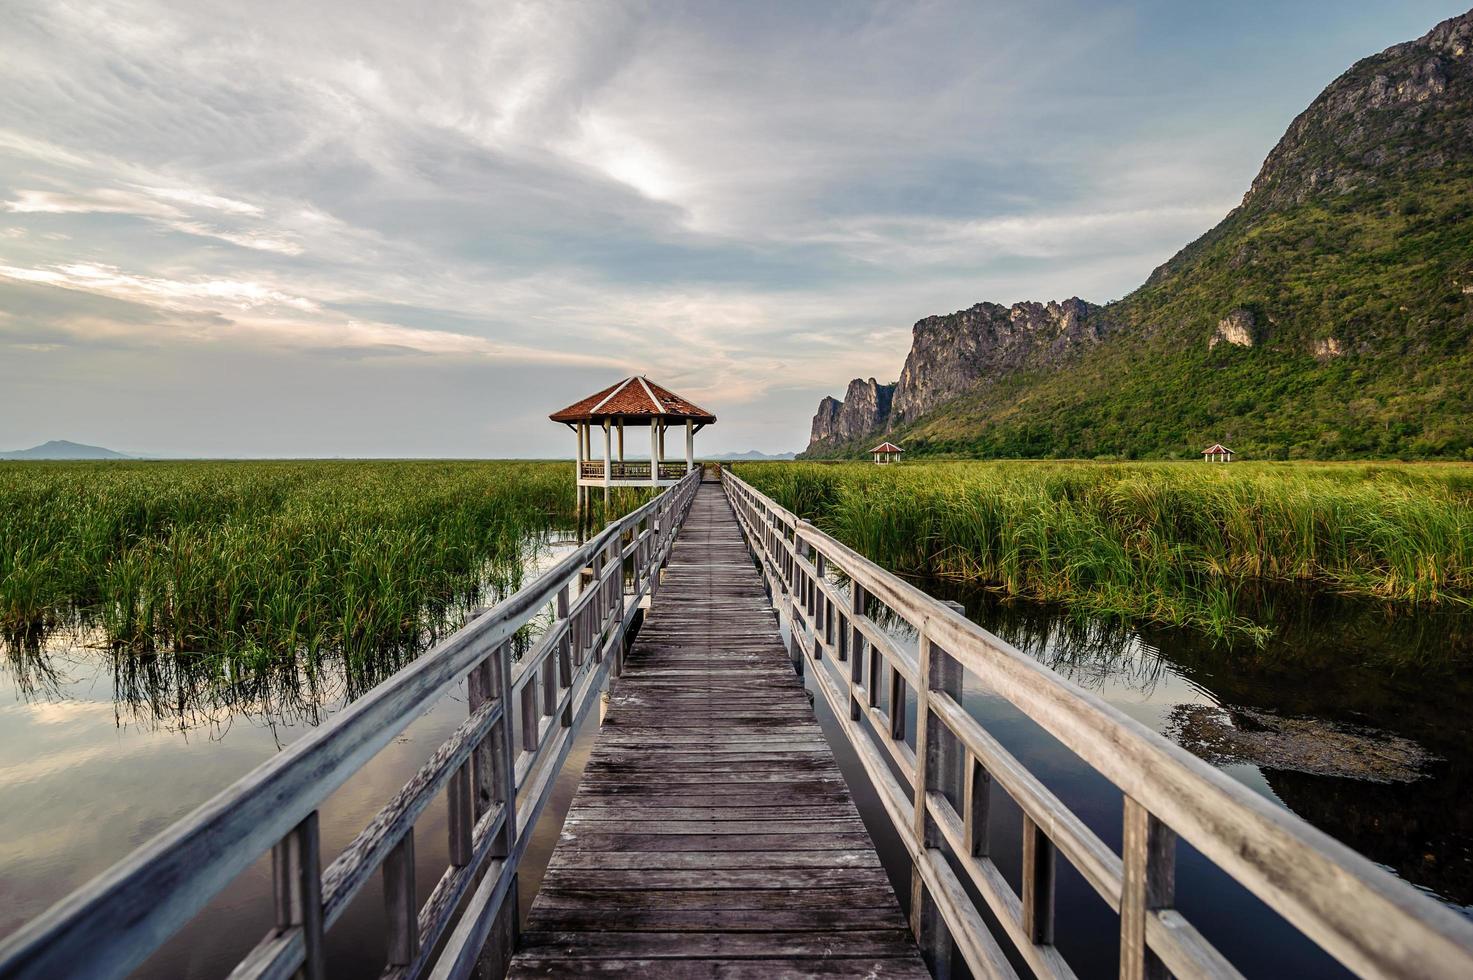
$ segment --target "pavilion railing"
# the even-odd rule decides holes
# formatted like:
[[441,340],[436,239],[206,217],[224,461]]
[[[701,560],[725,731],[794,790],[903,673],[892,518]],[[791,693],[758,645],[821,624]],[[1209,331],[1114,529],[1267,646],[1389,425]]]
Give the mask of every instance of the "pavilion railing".
[[[1351,971],[1370,977],[1473,978],[1473,923],[1079,687],[789,512],[724,468],[723,483],[779,614],[788,621],[796,664],[813,661],[812,675],[909,854],[912,870],[912,927],[935,976],[948,976],[953,942],[975,976],[1014,977],[1014,969],[961,879],[979,894],[1018,957],[1039,977],[1068,978],[1075,974],[1053,943],[1056,860],[1067,860],[1120,919],[1120,977],[1237,977],[1239,973],[1175,907],[1175,858],[1179,836]],[[1123,792],[1123,853],[1117,854],[962,706],[963,681],[968,672],[1021,711]],[[989,797],[996,782],[1023,810],[1021,895],[1013,890],[989,855],[999,842],[988,837]],[[903,647],[879,622],[892,616],[910,625],[918,635],[917,649]],[[907,741],[907,691],[915,697],[914,750]]]
[[[630,480],[647,481],[650,477],[650,460],[622,461],[614,460],[609,465],[609,475],[612,480]],[[662,481],[679,480],[687,474],[687,464],[684,460],[676,461],[665,460],[659,462],[658,479]],[[605,463],[602,459],[582,461],[579,465],[579,472],[582,479],[603,480]]]
[[[651,596],[700,483],[696,473],[614,523],[549,570],[406,667],[0,944],[0,978],[123,977],[146,959],[226,886],[267,852],[272,854],[276,924],[230,974],[232,978],[304,976],[316,980],[332,975],[324,954],[324,935],[375,873],[381,873],[388,926],[386,977],[466,977],[486,947],[493,970],[503,970],[515,941],[517,867],[582,720],[597,701],[606,678],[619,672],[626,637],[642,599]],[[323,801],[464,678],[469,686],[469,717],[342,853],[322,868],[317,812]],[[425,902],[415,893],[415,822],[441,790],[448,796],[450,864]],[[520,629],[550,606],[554,621],[514,664],[510,646]]]

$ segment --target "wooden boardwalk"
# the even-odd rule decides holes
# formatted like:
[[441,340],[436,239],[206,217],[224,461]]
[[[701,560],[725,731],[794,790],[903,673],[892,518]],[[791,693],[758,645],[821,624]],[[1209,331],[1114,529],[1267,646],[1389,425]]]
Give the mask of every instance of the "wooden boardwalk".
[[607,976],[773,978],[807,976],[928,977],[890,885],[784,648],[775,618],[728,501],[717,484],[702,485],[675,545],[656,601],[611,691],[609,709],[512,965],[513,977]]

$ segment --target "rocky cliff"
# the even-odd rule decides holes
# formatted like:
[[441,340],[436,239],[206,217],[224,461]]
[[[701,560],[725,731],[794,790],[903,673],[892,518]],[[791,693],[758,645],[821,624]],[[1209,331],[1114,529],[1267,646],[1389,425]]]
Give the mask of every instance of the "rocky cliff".
[[845,443],[881,429],[889,418],[896,384],[879,384],[874,378],[864,379],[851,380],[843,401],[829,397],[823,398],[812,421],[810,445]]
[[1099,307],[1075,297],[1057,303],[1020,302],[1010,307],[987,302],[947,315],[931,316],[917,322],[912,329],[912,346],[896,385],[877,385],[874,378],[852,380],[843,400],[824,397],[813,420],[809,451],[877,434],[922,416],[934,407],[982,384],[1021,370],[1053,367],[1077,352],[1095,344],[1106,334]]
[[1439,24],[1423,37],[1361,60],[1327,86],[1273,147],[1238,208],[1156,270],[1138,290],[1102,308],[1084,302],[989,304],[919,321],[888,414],[862,390],[859,404],[827,399],[815,424],[811,455],[843,455],[867,448],[857,443],[881,431],[905,446],[908,459],[932,453],[997,456],[1194,456],[1202,446],[1221,441],[1251,456],[1334,458],[1365,456],[1473,458],[1473,11]]

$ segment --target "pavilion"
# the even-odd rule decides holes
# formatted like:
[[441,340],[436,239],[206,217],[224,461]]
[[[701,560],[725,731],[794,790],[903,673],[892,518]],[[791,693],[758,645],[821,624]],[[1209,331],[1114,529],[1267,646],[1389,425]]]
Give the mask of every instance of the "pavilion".
[[875,462],[882,465],[897,462],[903,450],[892,443],[886,441],[870,450]]
[[1231,462],[1235,452],[1219,443],[1201,451],[1204,461],[1213,462]]
[[[673,485],[695,467],[694,434],[717,420],[713,414],[641,375],[625,379],[548,416],[551,420],[567,425],[577,436],[577,483],[582,498],[586,488],[601,487],[607,489],[616,486],[642,486],[661,487]],[[625,460],[626,428],[648,427],[650,435],[650,460]],[[685,451],[683,460],[666,459],[666,432],[672,427],[684,427]],[[602,454],[596,459],[594,455],[594,429],[602,429]]]

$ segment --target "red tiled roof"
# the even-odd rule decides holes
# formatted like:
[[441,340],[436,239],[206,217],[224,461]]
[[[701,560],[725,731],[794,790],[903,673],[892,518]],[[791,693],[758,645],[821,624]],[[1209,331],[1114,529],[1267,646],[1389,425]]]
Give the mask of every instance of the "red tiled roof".
[[1234,451],[1228,449],[1220,444],[1215,444],[1199,453],[1202,455],[1228,453],[1226,454],[1234,454]]
[[885,442],[880,445],[870,450],[870,454],[879,453],[900,453],[904,451],[901,448],[889,442]]
[[715,423],[716,416],[643,376],[635,376],[623,380],[581,400],[549,416],[552,421],[567,423],[588,422],[607,418],[624,417],[690,420],[702,424]]

